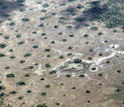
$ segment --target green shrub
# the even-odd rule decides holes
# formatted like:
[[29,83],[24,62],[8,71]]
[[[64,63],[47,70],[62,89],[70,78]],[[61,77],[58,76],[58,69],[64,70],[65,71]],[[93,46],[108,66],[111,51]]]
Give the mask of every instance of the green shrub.
[[66,77],[71,77],[71,74],[66,74]]
[[73,28],[71,27],[73,26],[70,25],[66,26],[66,28]]
[[18,92],[14,90],[14,91],[8,93],[11,94],[16,94]]
[[72,89],[76,89],[76,87],[72,87]]
[[42,36],[47,35],[46,33],[43,33],[41,34]]
[[99,32],[98,35],[103,35],[103,33],[101,32]]
[[33,69],[34,67],[35,66],[30,66],[26,69]]
[[19,38],[23,35],[19,34],[18,34],[17,33],[16,38]]
[[94,27],[89,28],[92,30],[98,30],[98,27],[92,26]]
[[103,56],[102,52],[101,54],[100,52],[99,56]]
[[91,70],[96,70],[96,67],[92,67]]
[[8,25],[12,26],[15,25],[15,22],[12,22]]
[[52,15],[56,15],[58,13],[54,12],[53,11]]
[[2,80],[0,80],[0,85],[2,82]]
[[110,63],[110,61],[106,61],[106,63]]
[[66,39],[62,39],[62,41],[66,42],[68,40]]
[[47,57],[51,57],[51,55],[47,55]]
[[7,17],[12,16],[6,13],[5,13],[1,15],[3,16],[1,17]]
[[38,65],[38,63],[33,64],[36,65]]
[[57,33],[60,35],[61,35],[64,33],[62,32]]
[[15,77],[15,74],[13,73],[8,74],[7,75],[6,74],[7,78]]
[[64,85],[64,83],[59,84],[62,85]]
[[30,77],[30,74],[25,74],[25,77]]
[[91,93],[91,91],[89,90],[87,90],[86,93]]
[[57,101],[56,105],[60,105],[62,103],[58,102]]
[[66,6],[66,3],[62,3],[58,6]]
[[73,54],[71,53],[66,54],[69,56],[70,56]]
[[84,37],[89,37],[89,35],[87,34],[85,34]]
[[45,85],[46,88],[50,88],[52,86],[49,85]]
[[42,81],[46,79],[44,78],[39,79],[42,80]]
[[93,49],[90,49],[89,52],[93,52]]
[[5,90],[5,87],[4,86],[0,86],[0,91],[3,90]]
[[33,91],[29,90],[28,89],[27,93],[31,93]]
[[23,18],[22,21],[27,22],[31,20],[28,18]]
[[88,57],[89,60],[92,60],[92,57]]
[[33,48],[38,48],[40,46],[34,45]]
[[101,73],[99,73],[98,76],[103,76],[103,74]]
[[20,8],[20,12],[26,11],[25,10],[25,8],[21,9]]
[[32,34],[36,34],[37,32],[38,31],[33,31]]
[[21,60],[20,63],[25,63],[25,60]]
[[10,67],[8,66],[6,67],[4,68],[6,69],[10,69]]
[[7,44],[3,43],[0,43],[0,48],[4,48],[8,45]]
[[69,2],[73,2],[77,0],[68,0]]
[[38,1],[37,4],[42,4],[42,1]]
[[10,56],[10,59],[14,59],[15,58],[14,54],[13,56]]
[[68,36],[73,37],[75,36],[72,34]]
[[5,5],[4,5],[0,8],[3,9],[7,9],[9,7]]
[[52,66],[48,63],[44,65],[48,68]]
[[76,8],[80,9],[84,7],[85,6],[83,6],[80,4],[78,4],[78,6]]
[[68,46],[68,49],[72,49],[74,48],[70,46],[69,48]]
[[47,12],[47,10],[46,9],[42,9],[41,12]]
[[27,53],[23,56],[28,57],[32,55],[33,54],[29,53]]
[[11,49],[8,51],[13,52],[13,49]]
[[84,74],[80,74],[79,77],[85,77],[85,75]]
[[19,81],[15,84],[20,85],[25,85],[27,84],[23,81]]
[[44,52],[50,52],[52,50],[50,49],[45,49]]
[[16,44],[21,45],[25,43],[26,42],[22,41]]
[[36,106],[38,107],[49,107],[45,104],[40,104],[38,105]]
[[6,55],[2,53],[0,53],[0,57],[5,57]]
[[74,62],[77,63],[81,63],[82,61],[83,60],[76,58],[78,59],[74,59]]
[[46,3],[41,6],[45,7],[49,7],[50,5]]
[[44,24],[42,23],[38,26],[40,27],[44,27]]
[[85,42],[85,44],[89,44],[89,42]]
[[54,28],[58,28],[60,26],[56,25],[55,24]]
[[117,32],[117,30],[113,30],[113,32]]
[[121,70],[117,70],[117,73],[121,73]]
[[41,17],[40,20],[45,20],[46,18],[45,17]]
[[8,36],[4,36],[5,39],[9,39],[11,37]]
[[56,41],[51,41],[52,44],[56,43],[54,42]]
[[48,73],[52,74],[56,74],[58,72],[56,70],[52,70]]
[[19,97],[17,98],[21,100],[25,97],[21,96]]
[[17,0],[17,2],[25,2],[25,0]]
[[63,59],[64,57],[64,55],[62,55],[57,58],[59,58]]
[[46,92],[42,92],[41,94],[42,96],[46,96],[48,94]]
[[0,33],[0,35],[3,35],[3,33]]

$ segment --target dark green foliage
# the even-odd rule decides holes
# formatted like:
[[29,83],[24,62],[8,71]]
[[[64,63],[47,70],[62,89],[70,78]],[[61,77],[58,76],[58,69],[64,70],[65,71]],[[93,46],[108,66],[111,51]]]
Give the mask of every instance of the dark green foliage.
[[44,24],[42,23],[38,26],[40,27],[44,27]]
[[48,68],[52,66],[48,63],[44,65]]
[[31,20],[28,18],[23,18],[22,21],[27,22]]
[[16,38],[19,38],[23,35],[19,34],[18,34],[17,33]]
[[47,10],[46,9],[42,9],[41,12],[47,12]]
[[68,0],[68,2],[73,2],[77,0],[75,0]]
[[117,73],[121,73],[121,70],[117,70]]
[[45,17],[41,17],[40,20],[45,20]]
[[92,100],[88,100],[88,103],[92,102],[90,101]]
[[103,56],[102,52],[101,54],[100,52],[99,56]]
[[8,93],[11,94],[16,94],[18,92],[14,90],[14,91]]
[[49,107],[45,104],[40,104],[38,105],[36,106],[38,107]]
[[82,61],[83,60],[76,58],[78,59],[74,59],[74,62],[77,63],[81,63]]
[[14,59],[15,58],[14,54],[13,56],[10,56],[10,59]]
[[51,41],[52,44],[56,43],[54,42],[56,41]]
[[93,49],[90,49],[89,52],[93,52]]
[[72,49],[74,48],[70,46],[69,48],[68,46],[68,49]]
[[9,39],[11,37],[9,36],[4,36],[5,39]]
[[58,6],[66,6],[66,3],[62,3]]
[[34,67],[35,66],[30,66],[26,69],[33,69]]
[[20,8],[20,12],[26,11],[25,10],[25,8],[21,9]]
[[85,44],[89,44],[89,42],[85,42]]
[[60,35],[61,35],[64,33],[62,32],[57,33]]
[[73,28],[71,27],[73,26],[70,25],[66,26],[66,28]]
[[84,74],[80,74],[79,77],[85,77],[85,75]]
[[42,1],[38,1],[37,4],[42,4]]
[[38,31],[33,31],[32,34],[36,34],[37,32]]
[[54,28],[58,28],[60,26],[56,25],[55,24]]
[[49,85],[45,85],[46,88],[50,88],[52,86]]
[[72,87],[72,89],[76,89],[76,87]]
[[73,54],[71,53],[66,54],[69,56],[70,56]]
[[54,12],[53,11],[52,15],[56,15],[58,13]]
[[27,84],[23,81],[19,81],[15,84],[20,85],[25,85]]
[[110,61],[106,61],[106,63],[110,63]]
[[99,85],[102,85],[102,83],[99,83]]
[[17,0],[17,2],[25,2],[25,0]]
[[92,60],[92,57],[88,57],[89,60]]
[[0,5],[1,7],[4,3],[4,1],[0,1]]
[[48,58],[52,56],[51,55],[47,55]]
[[21,100],[25,97],[21,96],[19,97],[17,98]]
[[22,41],[16,44],[21,45],[25,43],[26,42]]
[[50,52],[52,50],[50,49],[45,49],[44,52]]
[[0,83],[2,83],[2,80],[0,80]]
[[25,77],[30,77],[30,74],[25,74]]
[[68,40],[66,39],[62,39],[62,41],[66,42]]
[[15,22],[12,22],[8,25],[12,26],[15,25]]
[[9,7],[5,5],[4,5],[0,8],[3,9],[7,9]]
[[7,74],[6,77],[8,78],[15,77],[15,74],[13,73],[9,73],[11,74]]
[[25,60],[21,60],[20,63],[25,63]]
[[5,87],[4,86],[0,86],[0,91],[5,90]]
[[76,18],[75,20],[78,22],[83,22],[87,20],[84,18]]
[[44,39],[47,39],[47,37],[44,37]]
[[38,65],[38,63],[33,64],[36,65]]
[[101,32],[99,32],[98,35],[103,35],[103,33]]
[[0,35],[3,35],[3,33],[0,33]]
[[8,66],[6,67],[4,68],[6,69],[10,69],[10,67]]
[[96,67],[92,67],[91,70],[96,70]]
[[39,79],[42,80],[42,81],[46,79],[44,78]]
[[98,28],[94,26],[89,29],[93,30],[98,30]]
[[7,44],[3,43],[0,43],[0,48],[4,48],[8,45]]
[[68,36],[73,37],[75,36],[72,34]]
[[[0,98],[4,97],[5,93],[3,92],[1,93],[0,94]],[[1,104],[0,103],[0,105],[1,105]]]
[[60,105],[60,102],[57,102],[56,105]]
[[64,83],[59,84],[62,85],[64,85]]
[[46,96],[48,94],[46,92],[42,92],[41,94],[42,96]]
[[10,15],[6,13],[2,14],[2,17],[9,17]]
[[33,48],[38,48],[40,46],[34,45]]
[[62,55],[57,58],[59,58],[63,59],[64,57],[64,55]]
[[98,76],[103,76],[103,74],[101,73],[99,73]]
[[48,73],[52,74],[56,74],[58,72],[56,70],[52,70]]
[[5,57],[6,55],[2,53],[0,53],[0,57]]
[[80,4],[78,4],[78,6],[76,8],[80,9],[84,7],[85,6],[83,6]]
[[47,35],[46,33],[43,33],[41,34],[42,36]]
[[13,49],[11,49],[8,51],[13,52]]
[[45,7],[49,7],[50,5],[46,3],[41,6]]
[[91,93],[91,91],[89,90],[87,90],[86,93]]
[[66,77],[71,77],[71,74],[66,74]]
[[116,33],[117,31],[118,30],[114,30],[112,31]]
[[23,56],[28,57],[32,55],[33,54],[29,53],[27,53]]
[[84,37],[89,37],[89,35],[87,34],[85,34]]
[[31,93],[33,91],[29,90],[28,89],[27,93]]

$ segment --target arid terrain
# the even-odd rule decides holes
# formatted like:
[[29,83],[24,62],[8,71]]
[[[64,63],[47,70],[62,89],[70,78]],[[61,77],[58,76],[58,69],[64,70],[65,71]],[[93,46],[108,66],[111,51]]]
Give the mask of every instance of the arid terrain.
[[100,0],[97,1],[93,0],[0,0],[0,107],[124,107],[124,20],[123,22],[124,16],[123,14],[124,10],[124,4],[123,0]]

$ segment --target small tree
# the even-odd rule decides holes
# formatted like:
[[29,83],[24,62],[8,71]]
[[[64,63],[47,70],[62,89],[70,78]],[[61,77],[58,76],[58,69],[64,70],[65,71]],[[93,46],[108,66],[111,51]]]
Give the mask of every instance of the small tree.
[[48,68],[52,66],[48,63],[44,65]]
[[82,61],[83,60],[76,58],[78,59],[74,59],[74,62],[77,63],[81,63]]

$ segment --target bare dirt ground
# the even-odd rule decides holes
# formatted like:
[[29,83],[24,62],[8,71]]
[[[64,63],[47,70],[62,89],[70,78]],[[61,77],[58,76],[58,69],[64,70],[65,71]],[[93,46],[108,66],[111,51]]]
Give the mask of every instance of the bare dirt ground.
[[[21,9],[25,8],[25,11],[21,11],[17,9],[14,10],[9,13],[12,20],[5,20],[0,26],[0,33],[4,33],[0,37],[0,43],[4,43],[8,45],[4,48],[0,48],[0,53],[7,55],[4,57],[0,57],[0,79],[2,82],[0,86],[5,86],[5,90],[0,90],[0,94],[3,92],[10,95],[4,97],[4,99],[0,106],[3,107],[37,107],[38,104],[42,104],[46,103],[48,107],[109,107],[123,107],[124,97],[124,84],[122,84],[124,75],[124,65],[123,67],[124,59],[124,39],[122,29],[116,27],[117,32],[112,32],[116,28],[111,29],[104,28],[100,23],[95,22],[91,22],[89,26],[85,26],[78,22],[76,22],[72,19],[79,15],[80,15],[84,8],[87,8],[86,2],[93,1],[91,0],[78,0],[74,2],[69,2],[66,0],[32,0],[27,0],[22,4],[26,5],[23,7],[22,5]],[[90,63],[92,65],[84,72],[76,73],[69,73],[73,76],[67,78],[66,73],[62,73],[59,68],[61,65],[70,60],[75,60],[73,59],[78,58],[82,59],[82,62]],[[71,7],[76,7],[79,3],[85,7],[79,10],[75,10],[77,14],[75,16],[67,15],[65,10]],[[63,23],[58,23],[59,17],[66,17],[69,19]],[[7,78],[6,75],[11,73],[15,73],[15,77]],[[23,81],[27,84],[20,86],[16,84],[19,81]],[[58,70],[56,74],[52,74],[48,73],[52,70]],[[98,27],[98,30],[93,30],[89,29],[93,26]],[[28,18],[31,20],[26,22],[22,21],[23,18]],[[46,3],[51,4],[47,8],[42,6]],[[32,55],[28,57],[23,57],[27,53],[31,53]],[[34,69],[23,69],[33,65]],[[114,92],[121,86],[121,92]],[[44,65],[48,63],[52,66],[48,68]],[[51,49],[51,52],[45,52],[44,49]],[[8,94],[15,90],[18,93],[14,94]],[[41,95],[42,92],[46,92],[48,94],[45,96]],[[15,25],[9,26],[10,22],[15,22]],[[26,42],[21,45],[17,44],[22,41]],[[17,98],[21,96],[25,96],[22,100]],[[15,37],[19,34],[23,35],[19,38]],[[84,77],[79,77],[80,73],[86,76]],[[26,61],[24,63],[20,63],[21,59]],[[63,3],[67,4],[64,6],[58,6]],[[45,18],[45,20],[40,20],[41,16]],[[38,27],[42,23],[45,25],[42,27]],[[98,35],[99,31],[103,33],[103,35]],[[84,37],[85,33],[89,35],[89,37]],[[42,9],[46,9],[46,12],[41,12]],[[72,25],[72,28],[67,28],[68,25]],[[34,45],[40,46],[37,48],[33,48]],[[13,59],[9,58],[14,55],[16,57]],[[25,74],[30,74],[30,77],[26,77]],[[63,59],[59,58],[62,54],[64,57]],[[32,91],[31,93],[27,93],[28,89]],[[91,91],[90,93],[86,93],[87,89]],[[56,16],[51,14],[56,11]],[[53,27],[58,24],[58,29]],[[9,39],[5,39],[5,36],[9,36]],[[4,69],[9,65],[10,69]],[[51,86],[48,88],[44,87],[47,85]],[[118,84],[118,86],[113,86],[113,84]],[[61,105],[56,105],[58,101]],[[92,70],[93,66],[97,69]],[[69,35],[74,35],[74,37],[70,37]],[[45,78],[45,80],[40,80],[41,78]],[[50,43],[55,40],[54,44]],[[13,48],[12,52],[8,51]],[[67,55],[72,52],[71,56]],[[91,60],[87,59],[92,56]],[[38,2],[43,2],[40,4],[36,3]],[[36,30],[36,34],[32,33]],[[42,35],[42,33],[46,33],[46,35]],[[63,39],[67,39],[67,41],[63,41]],[[72,49],[68,49],[71,45]],[[47,57],[47,55],[51,55],[51,57]],[[111,61],[107,64],[106,61]],[[121,69],[121,72],[116,72]],[[13,2],[10,0],[8,0],[8,2]],[[76,87],[75,90],[71,88]],[[103,55],[99,55],[101,52]],[[39,65],[35,65],[36,62]],[[102,76],[98,75],[102,73]],[[64,34],[59,34],[61,32]],[[89,51],[92,49],[94,51]],[[75,27],[79,27],[78,29]],[[88,44],[85,42],[89,42]],[[107,42],[104,41],[107,40]]]

